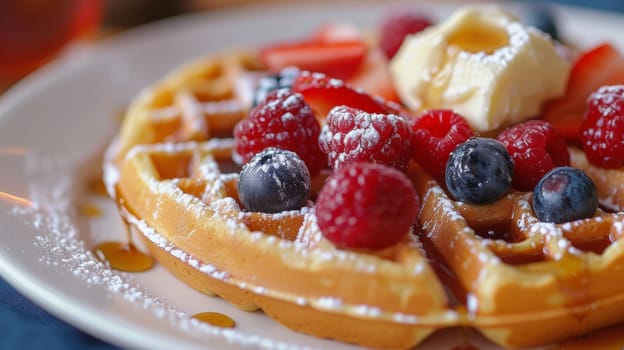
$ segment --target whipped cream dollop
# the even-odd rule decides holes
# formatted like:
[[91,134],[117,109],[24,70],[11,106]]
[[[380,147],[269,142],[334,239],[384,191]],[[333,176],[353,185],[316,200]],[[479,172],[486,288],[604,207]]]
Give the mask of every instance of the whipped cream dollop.
[[538,116],[543,103],[564,93],[570,70],[570,63],[559,54],[555,43],[549,36],[532,27],[524,25],[516,18],[496,6],[468,6],[458,10],[446,21],[416,34],[406,37],[399,51],[390,63],[390,68],[397,92],[404,103],[411,109],[420,110],[439,108],[451,109],[464,116],[475,131],[484,132]]

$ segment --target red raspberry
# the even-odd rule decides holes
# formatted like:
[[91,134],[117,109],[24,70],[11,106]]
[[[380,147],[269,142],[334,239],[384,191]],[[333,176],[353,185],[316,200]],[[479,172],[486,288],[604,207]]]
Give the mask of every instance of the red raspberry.
[[319,140],[320,149],[328,156],[331,167],[335,170],[342,168],[346,164],[357,161],[375,163],[379,163],[401,169],[405,168],[411,156],[411,136],[408,123],[402,117],[391,114],[371,114],[355,108],[344,106],[339,106],[332,109],[328,114],[327,123],[323,128]]
[[404,39],[407,35],[419,32],[432,25],[432,21],[424,15],[408,10],[396,10],[396,11],[386,16],[381,26],[380,35],[380,46],[385,55],[390,59],[392,59],[402,44]]
[[333,174],[327,181],[318,196],[316,203],[316,213],[318,225],[325,237],[339,247],[348,248],[357,248],[380,249],[388,247],[398,242],[404,237],[416,220],[420,207],[420,200],[410,180],[400,171],[380,164],[355,163]]
[[613,86],[604,86],[600,88],[589,97],[584,121],[581,127],[581,140],[584,152],[591,163],[602,168],[619,168],[624,166],[624,85],[615,85]]
[[444,175],[447,162],[451,152],[461,143],[473,136],[473,131],[468,123],[461,115],[457,114],[450,110],[428,110],[417,119],[413,119],[410,124],[413,135],[413,152],[415,160],[427,171],[433,176],[440,177]]
[[521,191],[532,191],[541,178],[549,171],[556,167],[569,165],[570,161],[569,153],[564,139],[556,133],[553,127],[547,122],[540,120],[532,120],[512,127],[505,130],[498,136],[498,140],[504,144],[514,161],[515,166],[513,180],[513,187]]
[[292,92],[288,89],[279,89],[270,93],[263,102],[251,111],[249,117],[239,122],[234,129],[235,144],[236,153],[240,156],[243,163],[247,162],[256,154],[269,147],[274,147],[295,152],[305,163],[311,174],[316,174],[320,170],[327,167],[327,159],[318,147],[318,139],[320,131],[320,127],[311,109],[305,102],[301,94]]

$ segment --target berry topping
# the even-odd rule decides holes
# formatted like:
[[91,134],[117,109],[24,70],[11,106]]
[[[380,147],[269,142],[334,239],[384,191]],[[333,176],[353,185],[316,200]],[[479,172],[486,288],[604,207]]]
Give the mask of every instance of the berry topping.
[[450,110],[429,110],[416,119],[412,119],[410,123],[413,135],[413,148],[414,159],[427,171],[433,176],[440,177],[444,176],[445,169],[450,153],[461,143],[473,136],[473,132],[470,126],[462,116]]
[[300,71],[295,67],[286,67],[278,73],[265,76],[260,79],[256,88],[253,103],[254,107],[263,102],[264,100],[271,91],[284,88],[291,88],[294,82],[295,78],[299,75]]
[[452,197],[457,200],[477,204],[482,204],[495,201],[507,193],[511,187],[514,165],[511,157],[503,144],[494,139],[478,137],[474,137],[459,145],[452,153],[447,163],[445,175],[446,185]]
[[316,214],[319,227],[325,237],[339,247],[352,248],[382,249],[390,246],[398,242],[408,233],[410,228],[415,222],[420,206],[420,200],[409,179],[401,172],[395,169],[377,164],[355,163],[333,174],[327,181],[318,196],[316,203]]
[[302,94],[306,101],[319,116],[325,117],[330,110],[334,107],[343,105],[353,107],[370,113],[393,114],[400,114],[404,112],[399,104],[387,101],[380,97],[372,96],[361,90],[352,87],[341,80],[329,77],[323,74],[319,73],[302,72],[296,79],[293,86],[293,90]]
[[234,135],[236,143],[235,147],[237,155],[241,157],[241,163],[247,162],[256,154],[269,147],[277,147],[295,152],[306,164],[312,175],[327,166],[327,159],[318,147],[318,138],[320,131],[320,127],[311,110],[304,100],[302,96],[287,89],[280,89],[272,92],[266,97],[265,101],[252,110],[248,118],[239,122],[234,129]]
[[565,166],[570,164],[570,156],[564,139],[556,133],[551,125],[544,121],[538,120],[534,120],[519,124],[505,130],[498,136],[498,140],[504,144],[514,161],[515,168],[513,178],[513,185],[517,190],[524,191],[528,191],[532,190],[545,173],[558,166]]
[[286,67],[295,66],[302,70],[306,70],[328,74],[334,77],[343,78],[347,78],[353,75],[363,62],[368,49],[363,41],[359,39],[339,40],[321,40],[311,39],[298,42],[279,44],[266,47],[261,51],[261,58],[264,63],[271,71],[276,72]]
[[336,171],[351,162],[360,162],[379,163],[401,169],[405,168],[411,156],[411,137],[408,123],[400,116],[389,114],[371,114],[348,106],[339,106],[331,110],[328,115],[327,122],[323,127],[319,139],[320,148],[328,157],[330,165]]
[[543,119],[552,124],[558,134],[569,140],[578,141],[582,122],[585,114],[587,100],[590,94],[602,86],[607,85],[624,84],[624,58],[612,45],[604,44],[582,54],[572,68],[565,95],[547,104],[543,112]]
[[560,167],[552,170],[545,175],[538,183],[533,192],[533,208],[535,213],[539,220],[546,222],[560,223],[592,217],[598,208],[598,196],[594,183],[582,170],[570,167]]
[[582,129],[581,139],[583,148],[589,161],[594,165],[605,168],[619,168],[624,166],[624,85],[618,85],[614,86],[606,86],[602,87],[592,94],[588,100],[586,115],[582,125]]
[[387,58],[391,58],[396,54],[407,35],[419,32],[432,25],[431,20],[425,16],[419,13],[413,11],[400,9],[386,16],[381,26],[380,35],[380,46]]
[[273,213],[299,209],[305,205],[310,196],[311,178],[305,163],[294,152],[273,148],[269,148],[257,154],[247,163],[242,167],[237,188],[239,198],[245,208],[250,211]]

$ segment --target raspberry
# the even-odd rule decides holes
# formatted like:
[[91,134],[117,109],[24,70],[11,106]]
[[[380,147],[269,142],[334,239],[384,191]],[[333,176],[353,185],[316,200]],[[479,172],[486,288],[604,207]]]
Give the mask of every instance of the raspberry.
[[243,163],[247,162],[256,154],[269,147],[274,147],[295,152],[305,163],[312,175],[327,167],[327,160],[325,156],[320,150],[318,144],[318,138],[320,131],[320,127],[311,109],[305,102],[301,94],[292,92],[288,89],[280,89],[269,93],[265,100],[251,111],[248,118],[239,122],[234,129],[236,153],[240,156]]
[[602,168],[619,168],[624,166],[624,85],[615,85],[613,86],[604,86],[600,88],[589,97],[584,121],[581,127],[581,140],[584,152],[591,163]]
[[401,169],[406,167],[411,155],[411,135],[408,123],[402,117],[391,114],[371,114],[352,107],[339,106],[332,109],[328,114],[327,123],[323,128],[319,140],[320,149],[328,156],[330,164],[335,171],[342,168],[345,164],[358,161],[374,163],[379,163]]
[[521,191],[531,191],[542,177],[549,171],[558,166],[564,166],[569,165],[570,161],[569,153],[564,139],[556,133],[553,127],[547,122],[540,120],[532,120],[512,127],[505,130],[498,136],[498,140],[504,144],[514,161],[515,167],[513,178],[513,187]]
[[413,135],[413,152],[415,160],[427,171],[433,176],[440,177],[444,175],[446,164],[450,154],[457,146],[473,136],[473,132],[470,126],[462,116],[450,110],[429,110],[416,119],[413,119],[410,124]]
[[386,56],[390,59],[396,54],[402,44],[404,39],[407,35],[419,32],[432,25],[431,20],[421,14],[410,11],[400,11],[398,10],[386,16],[381,26],[380,35],[380,47]]
[[339,247],[351,248],[383,249],[396,243],[404,237],[416,220],[420,205],[420,200],[409,179],[401,171],[379,164],[355,163],[333,174],[327,181],[318,196],[316,203],[316,213],[318,225],[325,237]]

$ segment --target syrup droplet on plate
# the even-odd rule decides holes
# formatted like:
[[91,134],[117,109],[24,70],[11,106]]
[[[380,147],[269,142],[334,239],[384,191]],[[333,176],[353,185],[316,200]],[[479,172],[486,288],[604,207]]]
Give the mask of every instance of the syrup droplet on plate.
[[204,312],[198,313],[191,317],[197,320],[209,324],[213,326],[227,328],[232,328],[236,325],[235,321],[228,316],[217,312]]
[[95,194],[103,196],[108,196],[108,191],[107,193],[106,187],[101,177],[96,177],[94,178],[89,180],[87,184],[88,191],[92,194]]
[[79,206],[79,210],[81,214],[87,217],[98,217],[102,216],[102,210],[97,206],[93,204],[89,203],[84,203]]
[[93,253],[102,261],[108,262],[108,263],[112,269],[128,272],[142,272],[151,269],[154,263],[152,258],[138,250],[133,243],[118,242],[112,241],[107,241],[99,244],[93,249]]

